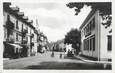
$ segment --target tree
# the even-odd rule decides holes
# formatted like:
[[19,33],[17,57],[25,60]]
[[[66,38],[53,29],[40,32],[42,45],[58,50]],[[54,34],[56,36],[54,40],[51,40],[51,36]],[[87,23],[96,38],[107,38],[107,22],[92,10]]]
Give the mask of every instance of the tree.
[[64,43],[71,44],[72,44],[72,48],[76,49],[77,54],[80,50],[81,39],[80,35],[80,31],[77,30],[79,29],[71,29],[65,36]]
[[84,5],[91,6],[92,9],[95,9],[100,11],[100,15],[102,16],[103,21],[106,21],[101,23],[104,25],[105,25],[105,28],[109,27],[111,24],[112,18],[111,13],[112,15],[111,7],[112,9],[111,4],[111,2],[94,2],[96,3],[92,2],[76,2],[78,3],[74,2],[71,2],[65,5],[70,8],[74,8],[75,6],[75,11],[76,11],[75,15],[78,15],[81,10],[84,6]]

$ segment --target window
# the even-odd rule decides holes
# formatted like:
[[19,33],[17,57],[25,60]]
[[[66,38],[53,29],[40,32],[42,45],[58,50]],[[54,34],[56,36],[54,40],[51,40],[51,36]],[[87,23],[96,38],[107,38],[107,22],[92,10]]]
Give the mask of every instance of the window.
[[89,50],[89,44],[90,46],[89,40],[88,38],[87,43],[87,50]]
[[86,35],[90,35],[91,33],[91,29],[90,31],[91,24],[89,22],[88,27],[88,34]]
[[86,26],[86,36],[88,33],[88,26]]
[[92,26],[91,23],[93,22],[90,21],[89,25],[90,23],[90,32],[92,30]]
[[90,39],[90,52],[92,49],[92,39]]
[[92,39],[92,46],[94,52],[95,50],[95,35]]
[[84,46],[84,50],[90,50],[91,52],[91,50],[95,51],[95,35],[94,35],[89,38],[84,40],[83,44]]
[[93,18],[91,22],[91,30],[94,30],[95,28],[95,18]]
[[95,29],[95,18],[93,18],[93,22],[91,23],[93,23],[92,28]]
[[90,23],[84,28],[85,34],[85,36],[87,36],[91,34],[91,29],[90,31],[91,27],[90,29],[91,25]]
[[18,29],[18,20],[16,20],[16,29]]
[[26,37],[26,41],[28,42],[28,37]]
[[110,35],[108,35],[108,43],[107,48],[108,46],[108,51],[111,51],[112,49],[112,36]]
[[87,26],[87,36],[89,33],[89,23]]
[[28,34],[28,27],[26,27],[27,32]]
[[88,41],[87,39],[85,45],[86,43],[86,50],[88,50]]
[[84,41],[84,50],[89,50],[89,41],[90,40],[86,39]]
[[84,50],[88,50],[86,48],[86,41],[85,39],[83,43],[84,47]]
[[18,33],[16,33],[16,41],[18,41]]
[[95,18],[93,18],[87,25],[86,27],[85,25],[84,32],[85,37],[86,37],[91,34],[91,31],[95,29]]
[[22,33],[23,31],[23,23],[22,25]]
[[84,35],[86,35],[86,26],[84,29]]
[[9,22],[10,18],[10,17],[11,16],[7,15],[7,19]]

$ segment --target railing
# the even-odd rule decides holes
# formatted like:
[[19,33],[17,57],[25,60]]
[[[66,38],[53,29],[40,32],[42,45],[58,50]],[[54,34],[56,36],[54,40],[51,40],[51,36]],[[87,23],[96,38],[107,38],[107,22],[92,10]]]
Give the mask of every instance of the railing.
[[32,39],[34,36],[33,32],[31,35]]
[[12,38],[8,38],[7,37],[6,42],[13,43],[14,43],[14,39]]
[[28,30],[24,29],[22,33],[22,36],[25,37],[26,35],[27,32],[28,34]]

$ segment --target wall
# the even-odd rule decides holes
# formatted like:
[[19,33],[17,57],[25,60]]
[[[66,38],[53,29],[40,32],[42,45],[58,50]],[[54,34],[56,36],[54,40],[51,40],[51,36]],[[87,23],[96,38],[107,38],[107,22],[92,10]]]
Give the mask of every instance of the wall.
[[[100,36],[101,40],[100,51],[100,56],[101,60],[107,60],[112,58],[112,54],[111,51],[108,51],[108,46],[107,48],[108,42],[108,40],[107,35],[111,35],[113,34],[108,32],[112,29],[111,27],[113,26],[111,26],[107,28],[105,28],[105,26],[100,23],[101,31]],[[102,23],[102,18],[101,21]],[[100,18],[101,18],[101,17],[100,16]]]
[[38,46],[37,39],[37,35],[38,34],[34,33],[34,51],[36,56],[37,54],[37,44]]
[[[91,15],[91,17],[88,21],[83,27],[81,30],[81,34],[82,32],[81,37],[81,50],[83,55],[89,56],[93,57],[98,58],[99,54],[98,50],[99,52],[99,46],[98,41],[99,43],[98,38],[99,38],[98,35],[98,11],[96,11],[92,17]],[[95,35],[95,51],[91,50],[84,50],[84,42],[83,44],[84,39],[90,38],[92,35]],[[85,37],[84,33],[83,35],[84,31],[83,29],[87,26],[87,25],[95,16],[95,28],[92,32],[91,30],[91,34],[89,36]]]

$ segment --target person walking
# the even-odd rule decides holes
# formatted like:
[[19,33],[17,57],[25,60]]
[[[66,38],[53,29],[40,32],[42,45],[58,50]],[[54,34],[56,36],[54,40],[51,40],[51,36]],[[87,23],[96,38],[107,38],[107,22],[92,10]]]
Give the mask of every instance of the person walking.
[[62,57],[62,53],[60,53],[60,60]]
[[54,45],[53,45],[51,57],[54,57]]

